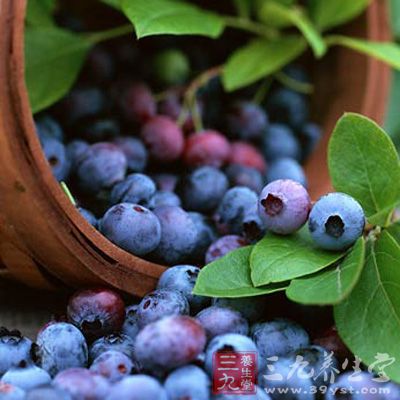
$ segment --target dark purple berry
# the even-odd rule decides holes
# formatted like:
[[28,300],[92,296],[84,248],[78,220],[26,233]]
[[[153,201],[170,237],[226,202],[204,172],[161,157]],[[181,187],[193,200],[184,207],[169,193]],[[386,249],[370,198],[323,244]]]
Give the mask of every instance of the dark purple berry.
[[231,186],[242,186],[246,187],[250,189],[256,193],[260,193],[265,183],[264,177],[257,169],[237,164],[232,164],[226,168],[225,173],[229,180]]
[[118,137],[113,141],[124,153],[127,159],[128,167],[128,171],[133,172],[142,172],[146,169],[148,154],[147,156],[147,151],[143,143],[140,139],[132,137]]
[[301,151],[299,143],[292,130],[288,126],[280,124],[272,124],[265,133],[263,140],[263,151],[264,155],[268,161],[271,161],[282,158],[292,158],[300,161],[301,155]]
[[99,355],[93,362],[90,368],[91,371],[100,375],[106,378],[109,382],[114,383],[118,381],[131,374],[134,368],[134,365],[131,359],[125,354],[118,351],[113,350],[109,350]]
[[211,244],[206,253],[205,259],[206,265],[224,256],[232,251],[244,246],[248,245],[249,243],[245,238],[235,235],[228,235],[222,237],[218,239],[213,243]]
[[123,334],[119,333],[115,333],[100,338],[95,341],[91,346],[89,352],[89,358],[93,361],[103,354],[109,351],[117,351],[126,355],[129,359],[134,360],[135,356],[134,341],[129,337]]

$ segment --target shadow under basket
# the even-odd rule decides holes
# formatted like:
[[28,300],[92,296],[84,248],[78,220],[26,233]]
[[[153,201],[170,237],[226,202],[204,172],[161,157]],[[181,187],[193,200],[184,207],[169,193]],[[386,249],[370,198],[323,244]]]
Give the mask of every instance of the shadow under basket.
[[[81,287],[97,285],[107,285],[141,297],[155,287],[159,276],[165,268],[132,255],[115,246],[88,224],[70,202],[54,178],[43,154],[36,134],[24,79],[24,20],[26,0],[0,0],[0,131],[0,278],[11,278],[36,288],[53,290],[65,287]],[[324,128],[325,136],[306,166],[311,195],[313,199],[331,190],[326,161],[326,150],[329,136],[336,121],[345,111],[360,112],[379,122],[383,120],[390,83],[390,70],[381,63],[341,48],[333,48],[323,61],[313,63],[311,68],[316,88],[313,101],[313,112]],[[385,0],[374,0],[366,13],[346,28],[344,33],[376,41],[386,40],[390,37]]]

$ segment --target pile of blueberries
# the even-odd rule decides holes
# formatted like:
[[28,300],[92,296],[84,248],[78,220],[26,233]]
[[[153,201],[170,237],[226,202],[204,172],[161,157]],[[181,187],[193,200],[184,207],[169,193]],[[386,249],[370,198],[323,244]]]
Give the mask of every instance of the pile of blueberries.
[[[277,84],[273,85],[266,99],[260,105],[252,100],[255,87],[230,96],[223,92],[218,75],[196,89],[196,101],[188,108],[183,102],[191,85],[195,61],[176,47],[161,51],[149,63],[151,72],[146,74],[137,70],[136,61],[129,61],[128,54],[139,51],[133,46],[127,53],[125,41],[112,47],[96,47],[90,55],[78,83],[66,97],[52,108],[36,117],[36,127],[46,157],[56,179],[67,182],[84,217],[113,243],[132,254],[166,265],[185,263],[203,265],[233,249],[257,240],[263,236],[266,226],[257,211],[257,197],[267,183],[280,179],[290,179],[308,186],[301,164],[313,150],[321,135],[320,128],[309,120],[308,96]],[[290,66],[284,72],[298,81],[307,82],[308,78],[299,66]],[[160,93],[154,94],[149,85]]]
[[[120,295],[108,289],[101,288],[78,291],[69,299],[66,316],[51,321],[41,328],[34,343],[16,331],[0,328],[0,400],[252,400],[264,400],[373,399],[384,400],[400,398],[400,388],[392,383],[378,383],[375,376],[364,370],[353,371],[349,353],[333,328],[313,339],[301,325],[288,319],[265,319],[267,300],[263,297],[240,299],[212,299],[191,294],[200,268],[190,265],[177,265],[166,270],[160,279],[156,290],[146,295],[139,303],[126,307]],[[212,394],[213,360],[214,353],[227,352],[251,352],[257,356],[258,384],[255,395]],[[281,380],[268,379],[273,374],[280,374]],[[300,369],[292,369],[301,356]],[[332,372],[337,380],[330,384]],[[273,388],[282,390],[273,392]]]

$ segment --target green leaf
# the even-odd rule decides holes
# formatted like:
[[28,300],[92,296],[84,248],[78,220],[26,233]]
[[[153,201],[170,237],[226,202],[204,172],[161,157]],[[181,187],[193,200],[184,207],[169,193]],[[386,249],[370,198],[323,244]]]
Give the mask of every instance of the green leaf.
[[400,200],[400,168],[398,156],[394,146],[387,134],[372,120],[360,115],[350,113],[344,115],[338,122],[330,140],[328,151],[328,164],[333,185],[337,191],[344,192],[352,196],[361,203],[370,224],[385,225],[389,214]]
[[362,13],[368,6],[371,0],[328,0],[330,1],[322,0],[309,0],[309,10],[313,20],[320,29],[329,29],[350,21]]
[[138,38],[154,35],[164,34],[183,35],[200,35],[215,38],[221,35],[224,29],[224,21],[218,14],[207,11],[190,4],[183,1],[169,0],[122,0],[122,9],[134,25],[136,32]]
[[[367,364],[373,364],[378,353],[386,354],[396,359],[395,363],[385,368],[385,373],[393,380],[400,382],[400,278],[400,245],[389,231],[384,231],[378,241],[368,247],[366,264],[359,281],[352,293],[345,301],[334,308],[335,319],[339,334],[354,354],[361,358]],[[399,232],[399,225],[395,229]]]
[[250,257],[251,275],[252,282],[256,286],[266,285],[271,283],[282,282],[314,273],[323,269],[331,265],[343,257],[344,253],[324,251],[316,247],[310,235],[307,226],[300,231],[290,236],[281,236],[272,234],[268,234],[260,241],[255,245]]
[[392,25],[392,29],[395,37],[396,39],[400,39],[400,2],[397,0],[390,0],[389,4],[390,6],[390,13]]
[[250,277],[249,257],[253,246],[248,246],[232,251],[222,258],[217,260],[206,266],[200,271],[193,293],[199,295],[215,297],[246,297],[262,295],[284,290],[288,285],[288,283],[282,283],[256,288],[253,287]]
[[312,275],[293,280],[286,292],[287,297],[291,300],[302,304],[311,305],[326,305],[337,304],[346,298],[350,294],[357,282],[361,274],[364,265],[365,257],[365,242],[363,238],[360,238],[344,260],[329,268]]
[[295,2],[295,0],[256,0],[255,5],[258,19],[265,24],[272,27],[279,28],[289,27],[292,23],[285,16],[281,17],[276,15],[274,16],[270,14],[267,4],[273,2],[278,3],[282,5],[287,7],[292,6]]
[[277,71],[300,55],[307,47],[304,39],[300,36],[286,36],[271,40],[261,39],[253,40],[247,45],[239,49],[232,54],[224,67],[222,78],[224,86],[227,91],[232,91],[251,84],[264,77]]
[[260,18],[264,19],[267,24],[269,20],[287,21],[297,27],[302,33],[311,46],[316,57],[320,58],[326,53],[327,47],[321,35],[308,18],[301,7],[288,7],[273,1],[266,1],[260,10]]
[[384,127],[392,139],[397,149],[399,149],[400,145],[400,122],[398,106],[400,103],[400,71],[396,70],[392,70],[392,76],[391,83],[390,96],[388,101],[388,105],[386,114]]
[[334,45],[340,45],[375,58],[386,63],[392,67],[400,70],[400,46],[391,42],[376,42],[337,35],[333,35],[326,38],[326,43],[331,46]]
[[68,93],[78,75],[87,53],[93,43],[80,36],[58,28],[27,28],[25,36],[25,75],[32,109],[33,113],[40,111],[51,105]]
[[54,22],[52,18],[52,13],[54,10],[56,2],[52,0],[29,0],[27,6],[26,17],[26,21],[30,26],[45,27],[49,27],[54,26]]

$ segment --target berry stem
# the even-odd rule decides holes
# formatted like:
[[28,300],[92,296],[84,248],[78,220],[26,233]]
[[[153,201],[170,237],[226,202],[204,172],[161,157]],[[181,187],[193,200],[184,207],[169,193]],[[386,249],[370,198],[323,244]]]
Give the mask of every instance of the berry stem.
[[280,82],[283,85],[293,90],[303,94],[310,94],[314,91],[314,86],[312,84],[308,83],[301,82],[293,78],[281,71],[275,73],[275,77],[279,83]]
[[245,19],[249,19],[250,17],[250,6],[247,0],[234,0],[234,3],[238,16]]
[[96,44],[102,41],[108,40],[114,38],[126,35],[130,33],[133,33],[133,26],[130,24],[126,24],[121,26],[107,30],[96,32],[90,33],[85,35],[88,41],[93,42],[91,43]]
[[234,28],[242,30],[261,36],[268,38],[273,38],[277,37],[279,33],[276,30],[269,28],[262,24],[253,21],[247,18],[231,16],[224,16],[223,18],[226,25],[228,27]]
[[72,194],[67,185],[64,181],[61,181],[60,184],[61,187],[64,192],[68,198],[74,206],[78,206],[77,205],[76,201]]
[[266,96],[270,88],[273,81],[273,77],[269,76],[261,83],[255,94],[253,98],[253,102],[258,105],[262,103]]

